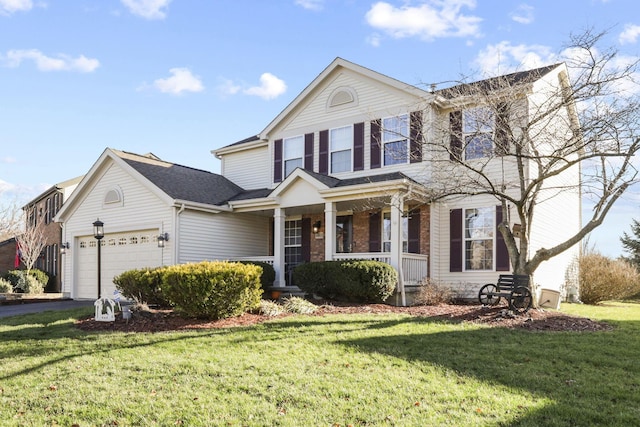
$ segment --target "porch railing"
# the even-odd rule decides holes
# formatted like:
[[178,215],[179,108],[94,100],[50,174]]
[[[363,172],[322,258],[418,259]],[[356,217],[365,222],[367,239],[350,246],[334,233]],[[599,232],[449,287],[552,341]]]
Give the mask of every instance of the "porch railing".
[[[428,255],[405,253],[403,253],[402,258],[403,282],[404,280],[405,285],[417,285],[428,273]],[[372,260],[383,262],[390,264],[391,260],[389,253],[371,252],[365,253],[345,253],[333,254],[333,260],[355,259]]]
[[229,261],[250,261],[263,262],[272,265],[274,264],[274,257],[272,256],[250,256],[246,257],[235,257],[229,258]]

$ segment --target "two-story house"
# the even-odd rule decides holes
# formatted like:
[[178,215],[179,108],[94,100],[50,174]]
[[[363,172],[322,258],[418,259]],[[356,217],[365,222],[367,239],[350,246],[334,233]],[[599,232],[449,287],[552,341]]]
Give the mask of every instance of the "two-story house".
[[31,228],[40,226],[44,240],[44,247],[34,267],[47,273],[49,277],[49,282],[46,286],[45,291],[50,292],[61,292],[61,267],[60,258],[66,249],[66,242],[62,242],[62,229],[60,224],[54,222],[55,216],[61,208],[63,204],[80,182],[82,177],[77,177],[54,185],[35,197],[22,208],[25,214],[26,223],[25,227]]
[[[479,106],[451,96],[452,91],[425,91],[350,62],[337,58],[257,135],[212,151],[221,163],[221,175],[164,162],[153,155],[141,156],[107,148],[56,218],[64,224],[64,239],[71,241],[72,256],[65,257],[65,291],[75,298],[96,298],[97,274],[101,275],[105,296],[112,292],[111,277],[126,269],[212,259],[253,259],[272,263],[276,271],[275,287],[295,289],[290,272],[301,262],[343,259],[374,259],[389,263],[399,271],[396,304],[410,303],[410,289],[427,276],[451,284],[462,297],[473,298],[482,284],[495,281],[499,271],[510,271],[509,256],[497,226],[503,219],[498,200],[488,195],[450,198],[428,202],[447,177],[442,166],[454,154],[469,160],[499,146],[497,126],[483,125],[483,138],[465,137],[466,114]],[[552,198],[538,210],[541,220],[531,226],[533,250],[580,228],[580,194]],[[525,105],[531,97],[540,96],[537,84],[559,84],[567,70],[562,64],[514,74],[510,80],[523,88],[517,101]],[[547,288],[560,289],[564,281],[564,270],[574,253],[568,251],[539,268],[534,279]],[[98,217],[104,224],[105,238],[101,240],[102,265],[99,274],[96,265],[97,240],[92,236],[92,224]],[[565,213],[561,219],[546,217],[559,208]],[[446,139],[450,148],[438,151],[436,142]],[[563,179],[579,180],[579,175]]]

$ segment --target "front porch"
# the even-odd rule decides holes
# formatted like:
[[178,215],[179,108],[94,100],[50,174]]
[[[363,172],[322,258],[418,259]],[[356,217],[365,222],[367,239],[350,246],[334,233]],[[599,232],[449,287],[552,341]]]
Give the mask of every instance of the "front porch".
[[398,173],[342,181],[338,179],[297,169],[267,196],[257,199],[244,199],[231,202],[234,211],[270,218],[269,256],[248,256],[230,258],[234,260],[249,260],[266,262],[273,265],[276,275],[273,286],[288,291],[295,288],[292,279],[293,269],[300,263],[351,259],[380,261],[389,264],[398,271],[397,304],[406,305],[405,288],[417,286],[429,273],[430,231],[430,206],[421,204],[420,186]]

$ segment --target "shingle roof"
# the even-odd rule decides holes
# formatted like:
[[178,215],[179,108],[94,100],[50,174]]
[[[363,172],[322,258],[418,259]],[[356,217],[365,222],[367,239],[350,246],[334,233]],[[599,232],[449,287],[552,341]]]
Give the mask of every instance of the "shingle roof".
[[479,91],[489,92],[490,91],[503,89],[511,86],[525,84],[534,82],[560,65],[559,63],[534,69],[512,73],[482,80],[468,83],[463,83],[434,92],[447,98],[452,98],[463,95],[476,93]]
[[167,162],[160,160],[131,153],[114,150],[124,161],[173,199],[182,200],[213,205],[220,205],[226,202],[236,195],[243,192],[244,190],[223,176],[210,172]]

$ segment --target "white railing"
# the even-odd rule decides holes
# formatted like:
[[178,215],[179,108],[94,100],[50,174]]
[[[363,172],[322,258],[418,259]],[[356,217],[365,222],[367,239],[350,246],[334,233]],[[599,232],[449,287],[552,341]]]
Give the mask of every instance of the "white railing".
[[[407,284],[417,285],[428,273],[428,255],[403,253],[402,258],[403,281]],[[370,252],[366,253],[345,253],[333,254],[333,259],[336,260],[354,259],[373,260],[383,262],[390,264],[391,260],[390,254],[377,252]]]
[[229,261],[254,261],[267,263],[271,265],[275,264],[274,263],[274,257],[272,256],[248,256],[246,257],[233,257],[229,258]]

